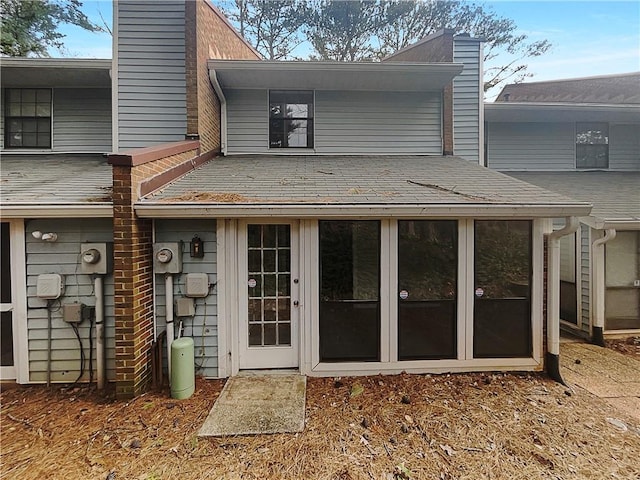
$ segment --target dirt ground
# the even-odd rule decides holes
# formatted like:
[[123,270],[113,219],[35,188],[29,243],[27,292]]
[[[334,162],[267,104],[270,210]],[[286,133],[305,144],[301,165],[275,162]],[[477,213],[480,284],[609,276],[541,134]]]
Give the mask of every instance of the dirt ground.
[[332,379],[308,378],[305,431],[299,434],[289,434],[201,439],[196,435],[225,382],[198,379],[195,394],[188,400],[174,401],[164,392],[146,394],[126,403],[99,395],[87,387],[66,390],[62,388],[4,386],[1,396],[1,474],[2,479],[316,479],[366,479],[397,480],[420,479],[640,479],[640,424],[583,390],[571,391],[539,374],[461,374],[453,375],[406,375]]

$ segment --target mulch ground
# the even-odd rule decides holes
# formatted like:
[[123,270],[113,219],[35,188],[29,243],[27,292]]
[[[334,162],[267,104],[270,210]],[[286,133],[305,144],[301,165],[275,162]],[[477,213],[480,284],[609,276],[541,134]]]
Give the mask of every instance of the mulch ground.
[[619,352],[636,358],[640,359],[640,336],[635,336],[624,339],[613,340],[609,340],[605,341],[606,346]]
[[581,390],[573,392],[539,374],[460,374],[452,375],[403,375],[332,379],[308,378],[305,432],[289,434],[203,439],[196,434],[221,390],[224,381],[198,379],[195,393],[190,399],[178,401],[168,397],[167,393],[148,393],[126,403],[100,394],[88,387],[62,388],[3,386],[1,401],[1,478],[6,479],[337,479],[407,480],[412,479],[640,479],[640,425],[602,401]]

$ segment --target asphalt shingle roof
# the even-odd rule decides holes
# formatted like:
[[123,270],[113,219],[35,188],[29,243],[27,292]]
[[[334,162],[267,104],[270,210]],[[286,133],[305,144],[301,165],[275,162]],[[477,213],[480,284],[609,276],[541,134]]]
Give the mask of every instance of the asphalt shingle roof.
[[3,206],[10,204],[16,205],[25,204],[70,205],[104,203],[112,203],[112,168],[102,155],[76,155],[68,154],[32,155],[21,154],[17,155],[3,154],[0,160],[0,200]]
[[545,103],[576,103],[624,105],[640,104],[640,72],[626,74],[536,82],[530,82],[506,85],[496,98],[495,102],[522,102]]
[[479,204],[484,205],[566,205],[580,203],[571,199],[529,184],[457,157],[411,156],[339,156],[239,155],[215,159],[157,192],[146,197],[138,204],[243,204],[282,205],[287,204],[358,205],[420,205],[424,204],[455,205]]
[[622,172],[598,171],[596,172],[509,172],[509,175],[519,179],[574,198],[592,203],[593,207],[591,216],[607,221],[617,220],[640,222],[640,172]]

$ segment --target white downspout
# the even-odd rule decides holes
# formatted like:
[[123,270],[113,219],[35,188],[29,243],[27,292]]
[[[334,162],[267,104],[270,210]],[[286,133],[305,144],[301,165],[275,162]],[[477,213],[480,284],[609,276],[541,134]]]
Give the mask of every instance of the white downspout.
[[221,112],[220,111],[221,119],[221,152],[225,157],[227,153],[227,105],[226,98],[217,78],[215,70],[210,70],[209,73],[210,80],[215,92],[219,99]]
[[95,308],[96,336],[96,360],[97,388],[100,390],[104,389],[105,383],[105,338],[104,334],[105,330],[104,325],[104,305],[103,282],[103,277],[100,275],[96,275],[94,279]]
[[551,378],[561,383],[564,383],[560,374],[559,364],[560,342],[560,238],[564,236],[572,234],[576,232],[579,226],[579,220],[575,217],[567,217],[565,220],[565,226],[561,229],[553,232],[548,235],[548,259],[547,296],[547,372]]
[[168,374],[170,380],[171,378],[171,347],[174,337],[174,333],[173,290],[173,278],[171,274],[165,274],[165,298],[166,296],[165,306],[166,312],[167,356]]
[[604,346],[605,307],[605,252],[604,245],[608,242],[616,237],[616,229],[605,229],[604,236],[593,241],[592,246],[593,276],[594,287],[593,290],[593,300],[592,304],[594,313],[593,317],[592,342],[597,345]]

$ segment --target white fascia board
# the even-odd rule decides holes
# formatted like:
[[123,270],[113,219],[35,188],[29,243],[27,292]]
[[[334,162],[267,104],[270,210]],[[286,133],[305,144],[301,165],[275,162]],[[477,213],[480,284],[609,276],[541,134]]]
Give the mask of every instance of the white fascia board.
[[109,70],[112,65],[112,59],[88,59],[66,58],[36,58],[14,57],[2,57],[2,67],[5,68],[17,67],[22,68],[45,68],[68,69],[96,69]]
[[94,217],[105,218],[109,218],[113,217],[113,206],[110,204],[94,204],[90,205],[84,204],[49,205],[41,204],[18,204],[8,205],[4,204],[0,206],[0,218],[90,218]]
[[246,205],[168,204],[138,204],[134,207],[138,217],[149,218],[241,218],[264,217],[308,218],[329,217],[334,218],[375,217],[413,218],[418,217],[459,218],[550,218],[566,216],[586,216],[591,209],[590,205],[481,205],[350,205]]

